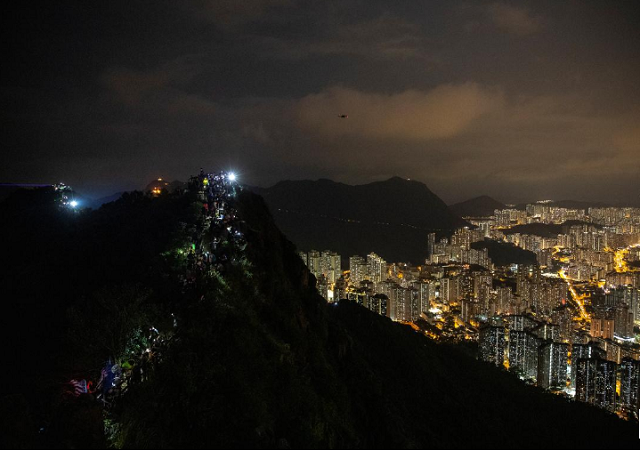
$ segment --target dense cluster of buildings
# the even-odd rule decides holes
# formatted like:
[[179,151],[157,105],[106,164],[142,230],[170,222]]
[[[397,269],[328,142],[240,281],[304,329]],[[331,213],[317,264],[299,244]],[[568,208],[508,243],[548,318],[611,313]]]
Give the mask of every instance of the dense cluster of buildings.
[[471,244],[475,242],[481,241],[488,236],[485,231],[480,228],[472,230],[466,227],[455,231],[451,238],[444,237],[437,241],[435,232],[428,234],[428,239],[427,246],[428,256],[427,263],[431,263],[435,264],[442,263],[456,262],[464,264],[475,264],[490,269],[494,266],[489,258],[487,249],[475,249],[471,248]]
[[[613,250],[627,249],[640,242],[640,208],[620,208],[612,207],[604,208],[570,209],[553,206],[548,200],[527,205],[524,211],[511,208],[494,211],[494,215],[481,218],[469,218],[470,222],[488,231],[486,236],[497,240],[509,242],[521,248],[535,252],[541,266],[550,266],[552,254],[560,249],[568,262],[566,271],[569,277],[575,280],[607,279],[607,275],[613,272],[621,264],[621,260]],[[529,227],[518,227],[532,224],[545,224],[551,226],[536,233]],[[616,285],[616,279],[606,281],[612,285]],[[633,252],[638,256],[638,248]]]
[[[527,205],[523,210],[512,208],[496,210],[492,216],[481,218],[465,218],[475,227],[465,227],[437,240],[435,234],[428,234],[425,264],[389,263],[375,253],[344,259],[333,251],[301,252],[301,257],[315,276],[319,292],[327,301],[350,300],[392,320],[407,323],[434,339],[477,341],[480,359],[508,369],[529,383],[609,410],[627,418],[637,418],[640,381],[640,345],[637,339],[640,322],[640,263],[640,223],[640,208],[601,208],[575,209],[555,207],[550,200]],[[536,253],[538,264],[513,264],[503,267],[494,265],[486,248],[473,249],[472,243],[491,239]]]
[[[502,317],[498,324],[484,324],[480,334],[481,359],[499,364],[498,354],[504,357],[502,364],[511,369],[515,366],[523,376],[545,388],[561,390],[575,395],[575,399],[632,417],[637,417],[640,352],[636,333],[640,320],[640,273],[629,263],[640,260],[640,208],[603,208],[571,209],[556,207],[549,200],[527,205],[524,211],[512,208],[494,211],[493,217],[473,218],[471,222],[488,231],[488,236],[536,253],[539,266],[550,277],[555,271],[570,290],[564,295],[571,301],[574,318],[564,322],[552,313],[550,327],[553,331],[546,344],[535,341],[541,339],[535,327],[529,328],[527,338],[523,339],[519,330],[515,339],[507,317]],[[550,318],[544,306],[536,312]],[[544,227],[525,227],[531,224],[546,224]],[[522,355],[530,357],[524,360],[524,372],[521,359]]]
[[546,389],[574,396],[576,400],[593,404],[611,411],[634,417],[638,409],[638,403],[640,375],[640,363],[637,350],[622,356],[613,356],[602,347],[599,341],[590,339],[587,334],[573,336],[574,340],[563,340],[558,325],[542,323],[528,316],[506,316],[492,319],[480,328],[479,341],[479,356],[483,360],[499,366],[504,366],[518,374],[521,378]]

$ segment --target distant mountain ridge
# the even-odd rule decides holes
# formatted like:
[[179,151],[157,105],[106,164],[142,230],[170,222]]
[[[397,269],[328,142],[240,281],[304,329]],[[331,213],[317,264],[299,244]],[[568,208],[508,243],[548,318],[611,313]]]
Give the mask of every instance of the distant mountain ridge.
[[249,188],[263,196],[272,212],[278,226],[301,250],[318,249],[332,249],[346,256],[358,254],[362,255],[374,251],[389,261],[409,261],[420,263],[426,257],[427,235],[431,230],[443,235],[468,224],[449,210],[446,204],[423,183],[398,177],[393,177],[387,180],[361,185],[349,185],[325,179],[296,181],[282,181],[269,188]]
[[482,195],[477,197],[461,202],[449,206],[450,210],[461,217],[477,217],[490,216],[494,214],[494,210],[506,208],[506,205],[486,195]]

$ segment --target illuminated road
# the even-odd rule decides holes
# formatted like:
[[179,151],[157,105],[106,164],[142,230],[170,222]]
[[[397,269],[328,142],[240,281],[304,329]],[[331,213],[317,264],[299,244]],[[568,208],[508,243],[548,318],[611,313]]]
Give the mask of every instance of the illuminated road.
[[[580,315],[580,319],[588,321],[590,318],[584,306],[584,300],[588,297],[585,295],[579,295],[575,289],[571,280],[567,277],[565,272],[562,267],[558,272],[558,276],[564,280],[567,284],[573,300],[578,309]],[[559,261],[564,262],[568,262],[568,258],[564,257],[557,257],[561,250],[561,246],[555,246],[554,249],[553,258]]]
[[625,248],[621,248],[613,251],[614,255],[615,271],[619,273],[640,271],[640,269],[633,267],[629,267],[626,260],[626,257],[630,249],[640,246],[640,244],[635,244]]
[[625,259],[626,254],[628,253],[628,249],[619,249],[614,252],[614,256],[615,268],[616,272],[627,272],[629,269]]
[[558,271],[558,275],[567,283],[573,299],[578,308],[580,314],[581,320],[590,320],[589,316],[584,306],[584,300],[589,296],[583,295],[579,295],[573,286],[572,281],[568,279],[563,268]]

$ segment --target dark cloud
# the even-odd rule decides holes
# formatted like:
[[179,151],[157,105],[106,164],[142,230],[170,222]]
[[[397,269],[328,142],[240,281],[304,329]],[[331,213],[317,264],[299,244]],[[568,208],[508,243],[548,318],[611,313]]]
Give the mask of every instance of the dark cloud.
[[343,24],[331,23],[323,31],[321,37],[294,40],[277,36],[266,36],[256,35],[252,36],[252,44],[258,46],[264,50],[263,57],[273,57],[283,59],[302,59],[320,55],[334,55],[357,56],[377,60],[402,59],[421,59],[429,61],[434,59],[426,50],[427,44],[417,25],[397,17],[383,15],[370,20]]
[[523,36],[532,34],[538,32],[542,29],[542,19],[538,16],[534,16],[527,8],[523,7],[515,6],[503,3],[494,3],[487,6],[488,18],[492,21],[494,25],[500,29],[513,34]]
[[22,181],[64,180],[97,195],[142,185],[155,176],[184,179],[200,167],[236,167],[248,183],[268,185],[284,178],[331,178],[354,184],[399,175],[422,180],[449,202],[486,193],[508,202],[540,197],[586,199],[638,203],[640,163],[640,42],[638,5],[620,1],[602,3],[539,1],[423,2],[252,0],[115,2],[87,2],[75,7],[38,9],[25,2],[7,12],[13,22],[2,32],[7,44],[0,87],[3,155],[0,179]]
[[266,13],[275,8],[292,5],[294,0],[245,0],[241,1],[231,0],[197,0],[190,2],[184,2],[181,6],[192,13],[195,19],[206,21],[210,21],[220,27],[230,30],[246,25],[263,18]]
[[176,81],[184,80],[184,75],[189,73],[187,68],[184,72],[161,70],[154,70],[145,72],[122,68],[108,70],[102,77],[102,81],[107,90],[105,98],[118,102],[132,109],[147,109],[158,115],[180,116],[185,115],[199,115],[204,116],[212,114],[215,110],[214,103],[200,96],[183,91],[176,85]]

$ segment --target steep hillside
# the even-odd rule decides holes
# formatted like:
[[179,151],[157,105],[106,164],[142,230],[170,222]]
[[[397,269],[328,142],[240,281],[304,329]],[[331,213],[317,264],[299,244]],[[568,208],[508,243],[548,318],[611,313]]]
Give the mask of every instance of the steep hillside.
[[454,204],[449,207],[452,212],[461,217],[477,217],[490,216],[494,214],[494,210],[507,208],[506,206],[500,202],[488,196],[484,195],[478,197]]
[[301,249],[336,250],[344,256],[367,253],[374,251],[391,261],[412,261],[419,264],[426,257],[427,235],[429,231],[444,233],[467,223],[450,212],[445,203],[422,183],[394,177],[389,180],[362,185],[352,186],[327,180],[309,181],[287,181],[279,183],[270,188],[253,188],[264,197],[279,228]]

